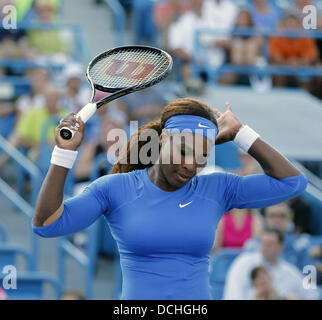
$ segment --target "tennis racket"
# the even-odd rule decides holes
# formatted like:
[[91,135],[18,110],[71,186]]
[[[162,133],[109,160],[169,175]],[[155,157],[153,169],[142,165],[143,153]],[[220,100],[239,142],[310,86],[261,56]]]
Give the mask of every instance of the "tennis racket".
[[[170,72],[173,64],[171,56],[166,52],[160,49],[146,46],[124,46],[117,47],[102,53],[95,57],[89,64],[87,68],[86,75],[92,89],[91,101],[78,112],[77,116],[79,116],[84,123],[95,113],[98,108],[124,95],[150,87],[162,81]],[[75,132],[69,128],[64,127],[60,129],[60,136],[67,141],[73,138]],[[98,101],[94,102],[96,90],[112,93],[113,94]]]

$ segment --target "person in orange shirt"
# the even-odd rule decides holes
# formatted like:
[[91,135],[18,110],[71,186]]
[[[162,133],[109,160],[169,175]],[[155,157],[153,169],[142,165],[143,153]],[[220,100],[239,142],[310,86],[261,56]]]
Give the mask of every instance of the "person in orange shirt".
[[[269,51],[271,62],[274,64],[290,66],[308,66],[314,64],[318,58],[318,52],[315,40],[310,38],[289,38],[273,37],[269,39]],[[278,29],[285,30],[301,30],[301,22],[294,14],[289,14],[284,17]],[[275,85],[281,87],[289,85],[292,82],[294,82],[294,77],[279,75],[274,77],[274,81]],[[297,84],[308,89],[308,82],[303,79],[295,79]]]

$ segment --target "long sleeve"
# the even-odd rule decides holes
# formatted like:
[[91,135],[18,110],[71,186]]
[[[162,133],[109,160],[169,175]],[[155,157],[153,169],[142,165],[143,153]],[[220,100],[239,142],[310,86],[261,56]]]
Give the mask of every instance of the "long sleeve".
[[259,174],[247,176],[241,176],[233,174],[226,174],[226,178],[223,197],[226,212],[234,208],[242,209],[245,208],[262,208],[283,202],[296,196],[305,190],[307,183],[306,177],[302,174],[297,176],[280,179],[276,179],[264,174]]
[[107,179],[100,178],[91,184],[78,196],[69,199],[64,202],[64,209],[62,214],[59,219],[46,226],[40,227],[32,226],[33,231],[37,234],[43,237],[56,237],[74,233],[86,228],[96,221],[101,215],[109,210],[109,200],[106,192],[102,192],[102,188],[106,187],[106,183]]

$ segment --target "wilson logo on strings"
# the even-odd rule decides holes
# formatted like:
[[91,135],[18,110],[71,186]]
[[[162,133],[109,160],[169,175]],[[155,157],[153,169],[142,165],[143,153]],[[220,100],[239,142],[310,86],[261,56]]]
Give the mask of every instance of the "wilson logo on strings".
[[130,80],[142,79],[146,77],[152,72],[155,67],[155,65],[146,63],[132,62],[115,59],[114,58],[112,65],[106,70],[106,74],[111,76],[122,77],[123,77]]

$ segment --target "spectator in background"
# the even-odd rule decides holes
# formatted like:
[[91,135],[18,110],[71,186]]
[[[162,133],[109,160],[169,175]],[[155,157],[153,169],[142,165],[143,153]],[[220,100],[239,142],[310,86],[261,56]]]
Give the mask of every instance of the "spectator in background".
[[[42,137],[42,130],[43,126],[47,120],[51,117],[55,116],[59,117],[64,117],[67,113],[67,111],[62,109],[59,104],[61,92],[55,87],[49,84],[44,91],[45,102],[45,106],[41,108],[34,108],[28,111],[21,116],[17,125],[16,130],[17,141],[16,142],[16,146],[23,146],[29,148],[32,153],[30,153],[30,157],[34,160],[37,159],[39,149],[39,145],[41,141],[44,137]],[[47,141],[49,144],[54,145],[54,130],[55,124],[53,124],[51,128],[48,130]]]
[[[231,63],[237,65],[254,65],[256,61],[261,54],[261,49],[263,41],[262,37],[252,36],[233,36],[229,44],[229,55]],[[244,29],[253,28],[254,24],[251,15],[249,11],[245,9],[239,11],[236,21],[235,28],[240,30]],[[232,74],[230,75],[226,74],[227,83],[232,83],[239,84],[243,77]],[[231,77],[230,81],[227,77]]]
[[[168,36],[169,41],[168,46],[170,50],[176,59],[177,67],[180,71],[181,80],[186,84],[189,82],[191,76],[190,63],[193,56],[193,51],[195,50],[194,39],[196,31],[200,29],[212,29],[221,31],[221,34],[205,35],[201,36],[201,41],[207,52],[207,62],[213,66],[220,66],[225,60],[229,36],[226,35],[233,26],[238,11],[236,6],[231,1],[225,0],[190,0],[190,10],[182,15],[177,21],[170,26]],[[202,66],[206,61],[195,61]]]
[[159,86],[154,86],[131,94],[123,97],[117,100],[118,108],[123,112],[128,115],[127,121],[138,121],[139,126],[154,120],[158,117],[162,109],[165,104],[165,100]]
[[64,86],[65,91],[63,95],[61,104],[62,104],[63,109],[67,110],[71,112],[77,113],[90,101],[91,95],[91,90],[87,85],[86,87],[82,86],[83,75],[85,74],[84,69],[80,64],[76,63],[69,63],[66,68],[63,75],[66,82],[65,88]]
[[246,241],[253,237],[257,237],[261,234],[262,228],[263,223],[261,217],[254,210],[248,209],[233,209],[228,213],[224,214],[218,225],[216,233],[215,242],[213,247],[211,251],[212,253],[222,248],[235,248],[242,249],[242,248]]
[[240,254],[234,261],[229,269],[227,276],[224,292],[224,300],[247,300],[256,298],[256,291],[252,284],[251,277],[251,272],[255,267],[262,266],[268,271],[273,281],[273,286],[278,293],[278,295],[300,299],[317,299],[318,297],[316,290],[305,290],[303,287],[303,276],[299,270],[294,266],[280,257],[283,250],[283,235],[278,229],[266,228],[263,232],[260,239],[260,248],[257,252],[249,253],[248,252]]
[[[255,267],[251,272],[251,277],[252,283],[254,290],[254,295],[253,299],[258,300],[285,300],[288,298],[286,297],[280,296],[275,289],[273,285],[273,280],[269,273],[268,272],[263,266],[258,266],[260,267]],[[291,298],[290,296],[289,301]]]
[[[250,36],[234,36],[231,42],[230,52],[231,62],[238,65],[253,65],[260,54],[261,47],[262,43],[262,39],[260,37]],[[235,24],[235,29],[242,29],[253,28],[254,24],[251,15],[249,11],[244,9],[240,11]]]
[[260,29],[264,29],[271,30],[276,28],[281,20],[281,13],[279,9],[272,3],[274,2],[270,2],[267,0],[254,0],[250,7],[250,10],[252,18],[254,22],[255,28]]
[[[27,38],[25,30],[19,29],[19,27],[16,29],[8,28],[0,28],[0,59],[10,58],[11,59],[24,59],[29,58],[31,51]],[[4,8],[5,6],[10,5],[14,5],[14,0],[4,0],[0,2],[0,22],[2,26],[3,21],[8,13]],[[10,72],[10,70],[2,69],[1,67],[0,71],[0,75]]]
[[194,35],[196,31],[200,28],[206,28],[210,25],[206,20],[203,14],[203,10],[202,10],[204,2],[203,0],[190,0],[190,10],[185,13],[176,21],[169,27],[168,36],[168,47],[175,59],[174,61],[176,69],[180,74],[180,78],[184,83],[188,82],[188,81],[191,76],[190,63],[192,58],[194,47]]
[[[283,65],[295,67],[302,66],[309,66],[315,63],[319,57],[315,40],[310,38],[291,38],[271,37],[269,40],[269,54],[272,63],[276,65]],[[303,29],[302,28],[301,22],[295,14],[287,13],[283,19],[279,27],[280,30],[291,31]],[[292,80],[302,87],[309,89],[309,82],[305,79],[294,79],[294,77],[279,75],[274,77],[275,86],[282,87],[290,85]]]
[[[33,49],[34,50],[33,55],[34,57],[41,56],[48,56],[46,57],[54,59],[58,57],[66,60],[66,55],[69,49],[67,43],[63,41],[59,31],[52,29],[39,29],[37,30],[32,30],[28,31],[28,36],[29,42]],[[50,26],[54,23],[56,15],[57,9],[57,1],[53,0],[35,0],[35,6],[37,13],[36,18],[36,22],[38,22]]]
[[16,106],[17,104],[17,121],[21,115],[25,113],[34,108],[37,109],[44,107],[45,103],[44,92],[48,86],[50,82],[50,75],[49,70],[41,67],[28,70],[26,74],[30,81],[31,86],[31,90],[29,94],[22,95],[17,101]]
[[181,15],[189,9],[188,1],[176,0],[169,0],[165,2],[156,3],[154,7],[153,13],[154,17],[154,22],[158,30],[159,30],[161,47],[167,48],[168,40],[168,32],[169,26],[175,22]]
[[[27,71],[27,77],[29,78],[31,85],[31,90],[30,94],[23,95],[16,101],[15,108],[11,107],[11,112],[15,111],[15,123],[17,124],[21,116],[29,111],[33,109],[39,109],[45,107],[45,101],[44,92],[46,88],[50,83],[49,70],[38,67]],[[16,130],[13,125],[11,132],[7,138],[10,143],[14,146],[19,146],[19,139],[16,134]],[[0,154],[0,168],[6,164],[8,160],[8,156],[4,154]]]
[[[312,264],[312,260],[309,253],[309,241],[308,237],[304,235],[300,236],[296,235],[292,230],[292,224],[290,216],[290,209],[286,203],[281,203],[264,209],[264,225],[271,228],[275,228],[283,234],[284,238],[284,244],[282,253],[282,258],[294,265],[301,270],[303,270],[304,266]],[[259,237],[257,238],[253,238],[247,241],[244,246],[244,251],[258,251],[260,246],[260,241]]]

